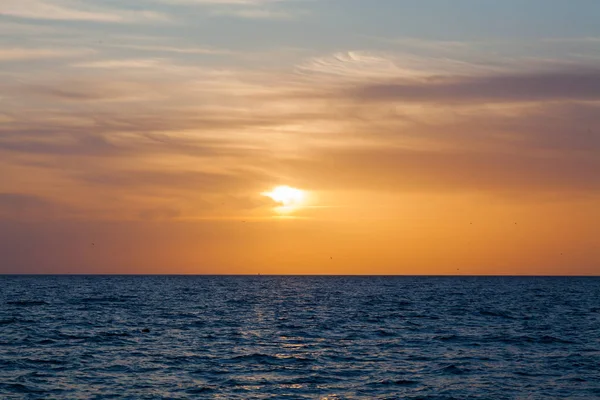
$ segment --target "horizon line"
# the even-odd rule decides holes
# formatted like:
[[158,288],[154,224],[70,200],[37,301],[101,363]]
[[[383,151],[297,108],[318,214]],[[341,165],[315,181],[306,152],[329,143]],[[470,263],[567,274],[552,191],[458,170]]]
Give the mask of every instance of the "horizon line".
[[463,275],[459,274],[263,274],[259,273],[253,274],[171,274],[151,273],[145,274],[129,273],[120,273],[116,274],[108,273],[0,273],[0,276],[141,276],[172,276],[209,277],[255,277],[259,276],[270,277],[566,277],[579,277],[600,278],[600,274],[596,275],[558,275],[524,274],[468,274]]

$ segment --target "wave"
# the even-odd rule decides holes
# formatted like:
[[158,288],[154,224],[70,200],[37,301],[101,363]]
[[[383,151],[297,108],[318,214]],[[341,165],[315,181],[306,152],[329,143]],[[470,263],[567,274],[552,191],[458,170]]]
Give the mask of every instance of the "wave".
[[371,386],[380,386],[378,385],[387,386],[415,386],[420,384],[420,381],[405,379],[391,380],[393,379],[385,379],[369,384]]
[[485,336],[478,340],[482,343],[499,343],[517,345],[544,344],[544,345],[551,344],[561,344],[570,345],[577,344],[578,342],[553,336],[547,335],[538,336],[528,335],[499,336],[496,335],[492,336]]
[[218,391],[218,387],[214,386],[202,386],[198,387],[195,387],[186,389],[186,393],[192,395],[196,395],[214,393]]
[[228,360],[237,363],[244,363],[263,364],[272,365],[293,364],[297,364],[299,363],[304,364],[309,363],[315,361],[309,358],[290,356],[274,356],[266,354],[258,353],[252,353],[254,354],[241,355],[229,358],[231,359]]
[[442,373],[443,374],[456,375],[460,375],[465,374],[469,372],[469,370],[465,368],[461,368],[455,365],[449,365],[438,370],[438,372]]
[[46,393],[43,389],[38,389],[29,385],[25,385],[20,383],[0,383],[0,390],[20,394],[44,394]]
[[20,300],[16,301],[9,301],[5,304],[12,305],[25,307],[36,306],[41,306],[50,304],[45,301],[29,300]]
[[70,304],[81,305],[79,304],[111,303],[125,303],[134,297],[132,296],[108,296],[106,297],[91,297],[74,299],[70,301]]
[[508,319],[514,319],[516,318],[506,312],[501,311],[487,310],[480,310],[479,313],[480,315],[485,316],[498,317]]

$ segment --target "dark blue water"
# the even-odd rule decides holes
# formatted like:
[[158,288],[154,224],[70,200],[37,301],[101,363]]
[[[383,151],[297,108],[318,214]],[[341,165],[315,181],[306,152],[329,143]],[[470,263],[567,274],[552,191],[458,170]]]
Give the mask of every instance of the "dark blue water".
[[0,398],[104,399],[115,398],[148,399],[170,398],[245,399],[399,399],[600,399],[600,278],[401,277],[240,277],[4,276],[0,278]]

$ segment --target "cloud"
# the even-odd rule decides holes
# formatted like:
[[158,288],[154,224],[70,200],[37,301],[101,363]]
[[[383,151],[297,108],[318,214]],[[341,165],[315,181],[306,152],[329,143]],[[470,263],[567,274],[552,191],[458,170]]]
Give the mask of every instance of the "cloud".
[[175,219],[181,215],[181,211],[179,209],[170,207],[156,207],[144,210],[139,213],[140,218],[144,220],[149,220],[153,221],[160,220],[168,220]]
[[81,182],[108,188],[135,188],[139,190],[146,188],[151,188],[165,190],[169,189],[182,191],[208,193],[237,193],[255,190],[270,181],[269,177],[248,171],[240,171],[228,173],[214,173],[198,171],[185,171],[179,170],[171,171],[150,170],[146,169],[141,171],[121,170],[102,171],[75,173],[75,177]]
[[[5,81],[2,86],[5,120],[0,126],[0,167],[11,167],[16,177],[40,176],[45,185],[35,185],[32,194],[44,199],[50,194],[47,185],[60,187],[79,209],[63,213],[70,218],[176,220],[223,218],[242,215],[269,216],[271,207],[257,194],[280,182],[309,189],[436,193],[478,191],[494,194],[516,193],[577,195],[600,193],[597,177],[590,172],[599,168],[596,153],[600,149],[596,71],[585,66],[551,70],[526,68],[520,72],[451,61],[419,71],[418,65],[431,65],[428,58],[413,58],[403,64],[402,57],[370,52],[344,52],[331,56],[308,60],[295,70],[282,70],[203,67],[171,53],[172,58],[136,58],[112,54],[68,64],[33,76],[14,74],[25,82]],[[24,189],[17,179],[3,183],[2,192],[19,193]]]
[[62,216],[69,210],[64,206],[40,196],[20,193],[0,193],[0,219],[8,220],[7,219],[23,221],[52,219],[58,215]]
[[0,151],[18,153],[39,154],[43,155],[80,156],[89,156],[116,155],[121,151],[118,147],[110,143],[107,139],[100,135],[88,135],[80,133],[68,135],[63,132],[55,132],[47,130],[40,132],[43,137],[27,137],[27,133],[20,135],[13,135],[3,134],[0,138]]
[[419,82],[409,81],[390,81],[386,83],[366,84],[354,91],[354,95],[358,98],[366,100],[429,102],[443,102],[447,103],[462,102],[479,102],[483,101],[498,102],[571,100],[600,100],[600,70],[574,69],[562,71],[533,73],[504,74],[480,77],[449,76],[445,77],[441,76]]
[[181,54],[190,54],[213,55],[229,55],[234,54],[232,51],[224,49],[205,47],[183,47],[164,45],[165,46],[155,45],[144,45],[122,44],[111,44],[110,47],[121,48],[144,51],[147,52],[163,52]]
[[578,195],[585,193],[600,193],[600,181],[596,172],[600,167],[600,161],[595,157],[559,156],[546,156],[461,150],[447,151],[420,151],[386,147],[332,149],[324,150],[305,159],[282,160],[282,165],[293,173],[302,185],[311,185],[326,190],[359,188],[387,192],[413,193],[459,192],[463,191],[514,194],[567,193]]
[[211,15],[216,16],[229,16],[241,18],[252,19],[288,19],[296,17],[298,13],[294,13],[286,11],[280,11],[265,9],[248,8],[246,9],[219,9],[211,11]]
[[152,11],[136,11],[109,9],[102,8],[74,0],[4,0],[0,6],[0,14],[12,17],[30,19],[71,21],[80,21],[110,23],[141,22],[144,21],[167,21],[168,19],[165,15]]
[[299,74],[318,79],[324,78],[358,82],[398,79],[424,79],[439,76],[450,76],[463,74],[479,76],[487,74],[494,74],[509,71],[516,66],[495,60],[486,62],[467,61],[463,59],[447,57],[418,55],[404,52],[391,53],[387,52],[353,51],[346,51],[327,56],[313,58],[300,64],[296,69]]
[[80,56],[92,53],[94,52],[89,49],[55,49],[33,48],[4,48],[0,50],[0,62],[11,61],[19,61],[41,59],[63,58]]
[[72,67],[79,68],[91,68],[110,69],[133,68],[155,68],[162,64],[162,60],[156,59],[119,59],[115,60],[107,60],[88,62],[84,62],[72,64]]
[[209,15],[216,16],[224,16],[248,19],[261,19],[259,20],[273,19],[277,20],[294,18],[300,15],[306,14],[305,10],[294,9],[279,7],[272,7],[285,3],[297,4],[313,0],[161,0],[162,3],[173,5],[198,6],[208,7]]

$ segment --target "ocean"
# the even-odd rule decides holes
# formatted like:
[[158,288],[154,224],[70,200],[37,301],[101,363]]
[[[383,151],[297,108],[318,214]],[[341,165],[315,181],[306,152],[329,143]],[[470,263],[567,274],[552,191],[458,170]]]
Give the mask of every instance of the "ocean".
[[600,278],[570,277],[457,277],[253,276],[0,276],[0,399],[464,399],[600,399]]

